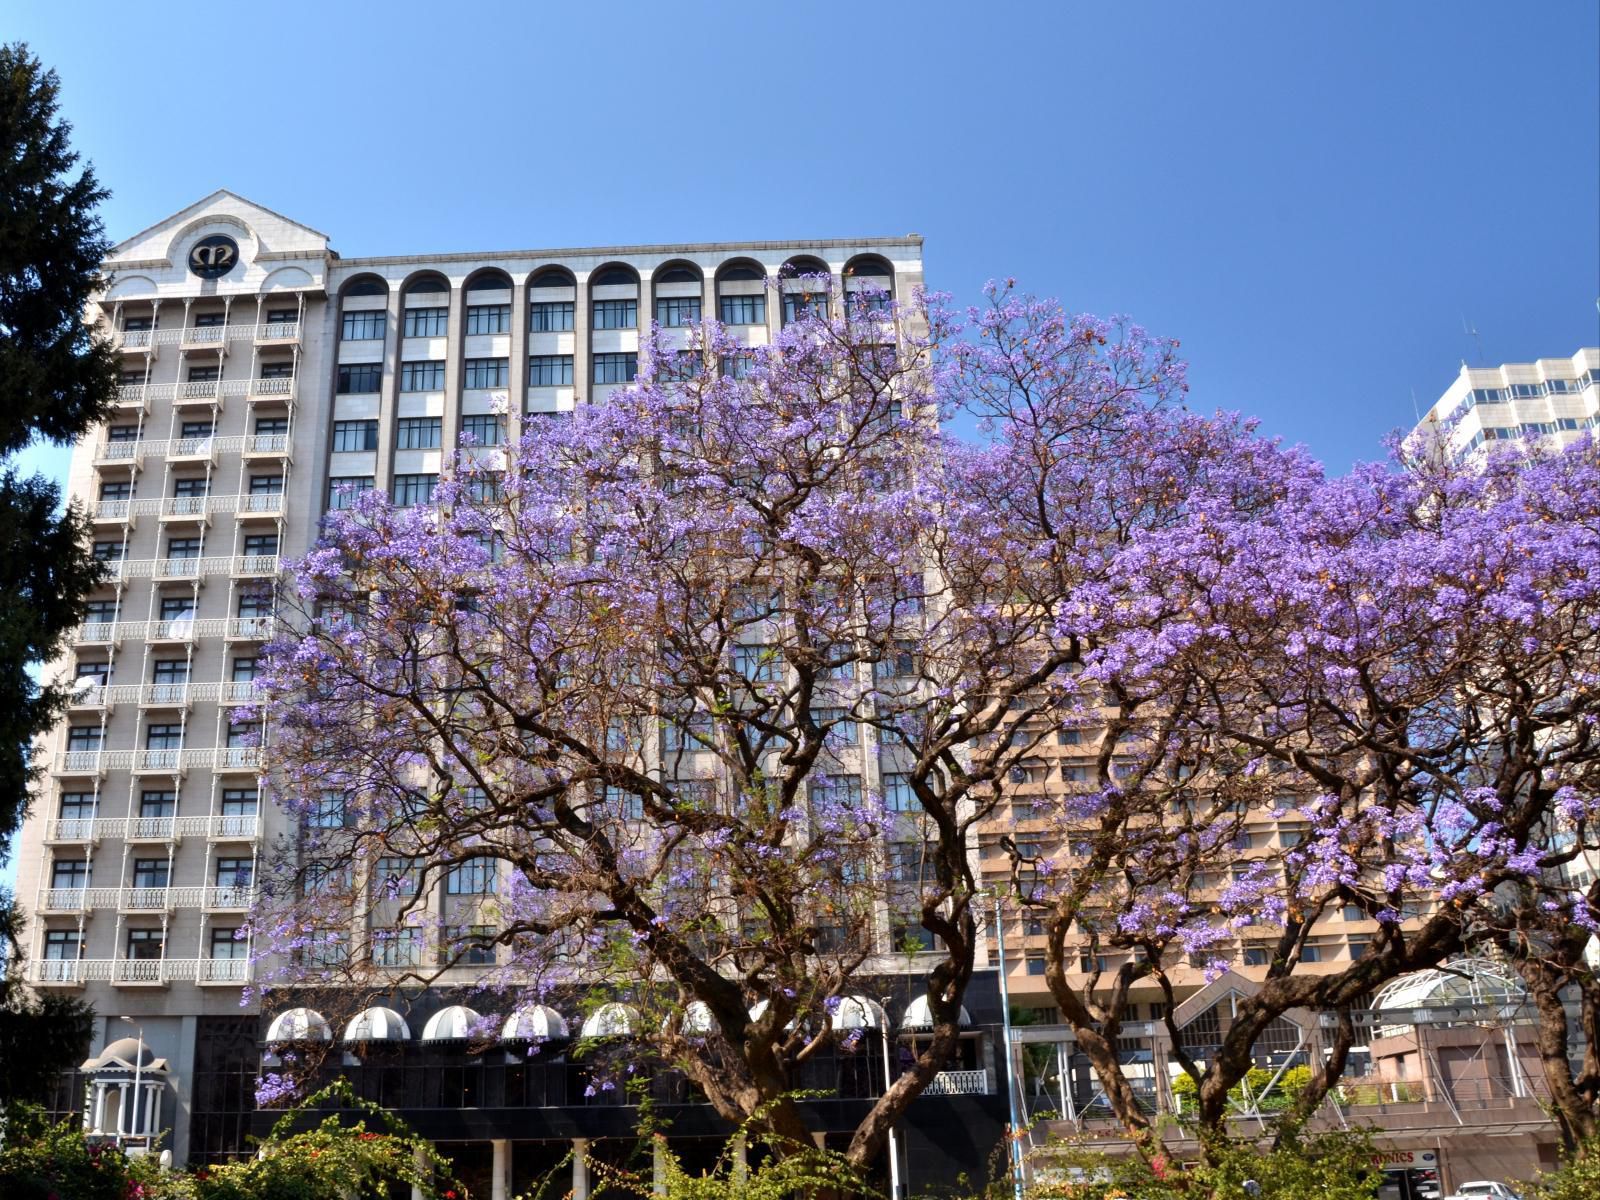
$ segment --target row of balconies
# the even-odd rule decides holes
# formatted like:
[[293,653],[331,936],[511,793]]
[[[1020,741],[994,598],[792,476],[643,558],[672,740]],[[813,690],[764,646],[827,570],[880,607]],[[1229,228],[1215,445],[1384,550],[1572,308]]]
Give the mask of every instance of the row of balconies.
[[264,405],[285,405],[293,402],[296,394],[296,378],[279,376],[264,378],[221,380],[196,380],[166,383],[120,384],[114,396],[114,408],[124,411],[147,411],[152,401],[167,401],[177,408],[196,406],[221,406],[226,399],[242,397]]
[[239,617],[228,619],[195,619],[187,618],[147,621],[98,621],[86,622],[78,627],[73,638],[75,645],[115,645],[124,640],[142,640],[153,643],[190,643],[205,637],[222,637],[230,641],[264,641],[272,639],[275,629],[275,619],[271,617]]
[[68,750],[57,755],[52,767],[53,775],[103,775],[111,769],[127,769],[137,774],[181,775],[192,769],[206,768],[223,772],[259,773],[263,765],[262,747],[218,747],[199,749],[112,750]]
[[78,710],[110,711],[118,704],[134,704],[144,708],[187,708],[198,702],[214,702],[226,704],[240,704],[252,702],[255,698],[254,681],[186,683],[158,683],[115,685],[92,685],[78,688],[69,695],[68,708]]
[[237,577],[269,577],[277,574],[279,558],[278,554],[258,554],[208,557],[172,557],[153,559],[105,559],[107,571],[106,582],[111,583],[134,579],[179,580],[221,575]]
[[173,439],[141,439],[120,441],[104,440],[97,445],[95,452],[95,466],[139,466],[145,457],[161,456],[173,463],[215,462],[219,452],[239,452],[246,458],[286,457],[289,452],[289,436],[285,434],[254,434],[256,435],[210,436]]
[[160,985],[173,981],[190,981],[202,984],[238,985],[250,981],[252,964],[248,958],[211,958],[189,959],[158,958],[154,959],[34,959],[26,964],[30,983],[46,986],[80,986],[88,981],[108,981],[114,984],[131,984]]
[[249,909],[258,897],[256,889],[249,886],[201,886],[133,887],[45,887],[40,890],[36,911],[40,913],[81,913],[101,909],[114,909],[123,913],[169,913],[178,908],[200,908],[213,911],[243,911]]
[[94,522],[131,523],[136,516],[155,515],[164,521],[203,520],[215,514],[238,513],[241,519],[281,517],[285,504],[283,493],[266,493],[187,496],[173,496],[135,500],[101,500],[90,503],[90,517]]
[[259,344],[283,344],[296,342],[300,335],[300,322],[294,321],[265,324],[247,323],[231,323],[220,325],[189,326],[173,329],[112,330],[114,345],[123,350],[146,351],[164,345],[178,345],[184,347],[223,347],[230,341],[250,340]]
[[44,841],[52,843],[97,843],[103,838],[120,838],[129,842],[141,841],[180,842],[187,836],[202,836],[214,841],[248,841],[257,839],[262,826],[258,815],[212,815],[201,816],[65,818],[46,821]]

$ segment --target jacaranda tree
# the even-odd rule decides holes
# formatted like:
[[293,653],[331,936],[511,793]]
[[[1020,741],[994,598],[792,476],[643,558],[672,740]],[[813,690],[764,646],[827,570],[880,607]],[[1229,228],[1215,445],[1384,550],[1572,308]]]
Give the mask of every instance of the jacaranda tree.
[[[1534,493],[1519,468],[1481,476],[1413,464],[1336,481],[1235,418],[1186,413],[1175,345],[997,287],[984,308],[957,315],[925,300],[898,310],[880,296],[787,327],[775,346],[747,349],[713,325],[674,346],[655,334],[638,384],[558,420],[531,419],[515,447],[466,450],[426,506],[399,508],[377,493],[353,497],[297,572],[265,686],[278,801],[303,819],[253,927],[280,981],[367,992],[430,981],[492,942],[507,1006],[584,986],[624,996],[647,1014],[628,1026],[636,1052],[675,1063],[730,1122],[754,1118],[792,1146],[807,1141],[794,1091],[805,1063],[864,1020],[849,996],[896,958],[915,965],[933,1020],[931,1036],[858,1127],[848,1153],[861,1166],[877,1158],[893,1122],[951,1058],[962,996],[980,955],[976,827],[1010,812],[1009,774],[1060,729],[1104,728],[1101,783],[1047,804],[1063,848],[1045,856],[1015,847],[1050,933],[1049,982],[1125,1123],[1146,1130],[1114,1051],[1127,968],[1108,994],[1067,981],[1063,947],[1080,917],[1113,943],[1150,951],[1134,972],[1157,972],[1176,946],[1221,962],[1244,925],[1275,929],[1279,944],[1268,986],[1214,1063],[1195,1064],[1201,1112],[1215,1125],[1260,1029],[1288,1007],[1338,1008],[1391,974],[1436,962],[1459,939],[1460,913],[1501,880],[1535,868],[1541,817],[1583,808],[1583,790],[1548,737],[1511,766],[1476,733],[1490,708],[1490,646],[1513,627],[1539,685],[1528,720],[1548,721],[1594,655],[1574,648],[1565,692],[1538,654],[1586,603],[1581,454],[1547,465]],[[1296,954],[1310,921],[1337,898],[1386,919],[1381,943],[1337,985],[1311,981]],[[1261,803],[1300,808],[1311,829],[1304,850],[1206,893],[1203,873],[1228,866],[1241,813]],[[439,922],[437,892],[489,876],[494,896]],[[1420,931],[1400,920],[1413,896],[1444,900]],[[1459,584],[1517,570],[1489,596]]]

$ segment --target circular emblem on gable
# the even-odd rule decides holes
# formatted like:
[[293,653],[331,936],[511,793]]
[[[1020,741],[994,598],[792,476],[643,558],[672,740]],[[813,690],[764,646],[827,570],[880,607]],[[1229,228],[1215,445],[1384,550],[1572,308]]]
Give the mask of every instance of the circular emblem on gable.
[[229,272],[239,261],[239,253],[236,241],[227,235],[215,234],[200,239],[189,251],[188,265],[192,273],[203,279],[217,278]]

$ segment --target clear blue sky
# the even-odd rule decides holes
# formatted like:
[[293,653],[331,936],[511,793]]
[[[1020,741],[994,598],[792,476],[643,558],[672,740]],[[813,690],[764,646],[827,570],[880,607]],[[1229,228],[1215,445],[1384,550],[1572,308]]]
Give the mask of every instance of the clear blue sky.
[[[223,186],[323,230],[347,256],[593,244],[923,233],[930,283],[965,298],[1005,274],[1081,310],[1124,313],[1184,343],[1196,406],[1256,413],[1269,431],[1306,444],[1335,470],[1376,453],[1383,433],[1412,421],[1412,389],[1425,409],[1468,359],[1490,363],[1567,354],[1600,338],[1600,8],[1593,1],[1277,4],[659,4],[333,3],[97,5],[11,0],[0,36],[24,39],[60,73],[76,143],[115,194],[104,213],[109,234],[120,239]],[[61,455],[29,456],[58,471]]]

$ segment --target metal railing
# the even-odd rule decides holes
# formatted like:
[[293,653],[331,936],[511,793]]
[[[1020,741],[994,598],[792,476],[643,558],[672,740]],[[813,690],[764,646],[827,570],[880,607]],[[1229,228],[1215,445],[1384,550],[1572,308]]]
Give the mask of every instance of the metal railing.
[[225,746],[193,749],[167,749],[68,751],[58,754],[51,768],[54,774],[97,774],[114,769],[130,769],[136,772],[180,774],[192,769],[211,769],[225,771],[259,771],[263,764],[263,749],[258,746]]
[[109,981],[115,983],[164,983],[168,981],[239,984],[248,982],[251,977],[250,959],[242,958],[60,959],[31,960],[27,965],[29,981],[38,984],[75,985],[90,981]]
[[985,1095],[990,1093],[988,1074],[985,1070],[959,1070],[938,1072],[922,1094],[926,1096],[976,1095]]
[[201,908],[236,911],[249,908],[256,901],[257,893],[253,886],[188,886],[48,888],[41,889],[36,907],[37,912],[60,913],[86,912],[99,909],[115,909],[125,912],[168,912],[180,908]]
[[[254,814],[212,814],[201,816],[156,818],[136,817],[112,817],[52,819],[46,823],[45,839],[51,842],[96,841],[106,838],[120,838],[124,840],[166,840],[181,841],[184,837],[201,836],[214,840],[253,840],[259,836],[261,828],[259,815]],[[75,891],[79,889],[55,889],[62,891]]]

